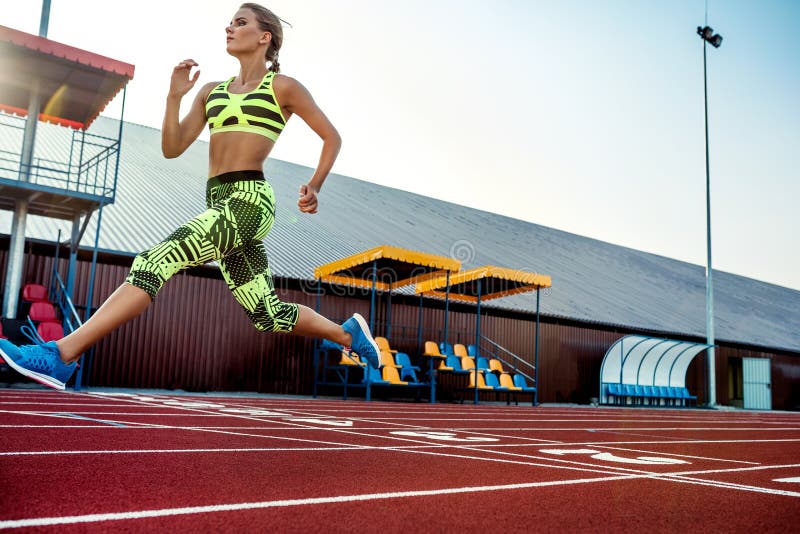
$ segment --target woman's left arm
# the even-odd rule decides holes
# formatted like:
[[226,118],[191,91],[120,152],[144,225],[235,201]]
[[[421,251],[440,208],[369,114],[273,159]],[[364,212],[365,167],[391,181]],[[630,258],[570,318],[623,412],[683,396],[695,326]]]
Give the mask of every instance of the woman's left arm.
[[300,187],[300,198],[297,203],[300,211],[308,213],[317,213],[317,195],[331,170],[341,147],[341,138],[337,130],[318,106],[308,91],[301,83],[294,79],[283,75],[277,75],[274,80],[274,86],[277,98],[287,120],[291,114],[298,114],[307,124],[323,140],[323,146],[317,168],[308,183]]

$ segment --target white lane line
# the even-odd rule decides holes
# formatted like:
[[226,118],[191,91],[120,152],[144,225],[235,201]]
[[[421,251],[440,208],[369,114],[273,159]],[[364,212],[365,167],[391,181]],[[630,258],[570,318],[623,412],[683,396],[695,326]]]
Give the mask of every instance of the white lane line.
[[581,442],[569,442],[569,445],[595,446],[630,445],[653,444],[663,445],[678,444],[722,444],[741,443],[743,444],[800,442],[800,438],[780,438],[778,439],[760,439],[738,440],[725,439],[713,440],[699,440],[669,441],[603,441]]
[[138,454],[167,454],[190,453],[224,453],[257,452],[300,451],[321,451],[344,450],[351,450],[353,447],[305,447],[303,448],[248,448],[200,449],[152,449],[130,450],[74,450],[40,451],[0,452],[0,457],[5,456],[37,456],[60,455],[97,455]]
[[[353,445],[335,445],[324,447],[309,447],[225,448],[175,449],[122,449],[100,450],[63,450],[41,451],[10,451],[0,452],[0,457],[5,456],[67,455],[118,454],[186,453],[231,452],[293,452],[353,450]],[[438,444],[430,443],[425,445],[389,445],[379,446],[361,445],[359,449],[382,451],[402,451],[408,449],[440,449],[444,448],[455,449],[460,448],[451,443]],[[482,444],[481,449],[533,448],[545,445],[540,443],[529,443],[525,444]],[[677,474],[686,474],[709,473],[736,471],[737,469],[731,470],[707,470],[687,472]],[[467,459],[479,459],[472,456],[461,456]],[[662,454],[671,456],[688,457],[681,455],[673,455],[658,452]],[[740,461],[713,459],[718,461],[738,462]],[[656,454],[651,451],[638,451],[645,453]],[[106,425],[94,428],[108,428]],[[772,468],[772,466],[762,466],[761,468]],[[270,438],[273,436],[263,436],[258,437]],[[754,464],[754,462],[739,462],[743,463]],[[699,458],[692,456],[687,456],[691,458]]]
[[764,465],[756,467],[746,467],[738,468],[720,469],[706,470],[686,471],[671,473],[674,476],[688,476],[709,474],[728,473],[735,473],[753,471],[759,471],[773,469],[787,469],[800,467],[800,464],[785,464],[781,465]]
[[[472,460],[517,464],[551,468],[593,472],[597,473],[614,475],[627,470],[614,467],[607,468],[590,464],[582,464],[587,467],[556,465],[551,463],[543,464],[496,458],[477,457],[470,455],[463,455],[439,453],[424,451],[414,451],[403,448],[396,448],[400,452],[436,455]],[[333,432],[351,435],[364,436],[371,438],[387,439],[424,445],[431,445],[430,441],[392,436],[378,435],[337,428],[327,428],[328,432]],[[293,438],[276,438],[281,439],[319,443],[328,445],[332,444],[368,450],[370,446],[328,442]],[[273,423],[274,421],[236,414],[226,414],[227,417]],[[240,435],[259,437],[269,439],[275,436],[254,435],[242,433],[207,430],[200,430],[205,432],[217,432],[225,434]],[[200,409],[177,406],[174,408],[189,411],[207,413]],[[291,424],[296,427],[302,427],[312,430],[321,430],[317,427],[297,424]],[[454,446],[455,449],[475,451],[467,447]],[[188,430],[199,430],[194,428],[172,427],[177,429]],[[130,399],[134,402],[145,402]],[[578,462],[563,462],[576,464]],[[549,457],[543,460],[551,460]]]
[[[170,413],[122,412],[81,411],[73,409],[72,413],[83,415],[92,415],[133,416],[160,417],[171,416],[194,417],[211,417],[215,416],[222,417],[226,417],[230,414],[222,414],[218,413],[212,414],[191,414],[168,412]],[[0,413],[7,413],[21,415],[44,416],[51,414],[63,413],[57,410],[47,411],[38,411],[0,410]],[[158,408],[169,408],[169,406],[159,405],[149,405],[141,407]],[[126,406],[126,408],[131,408],[131,406]]]
[[[665,480],[714,487],[785,496],[800,497],[800,492],[787,491],[722,481],[718,481],[695,478],[688,475],[702,475],[713,473],[749,471],[766,469],[800,467],[800,463],[790,465],[747,467],[717,470],[705,470],[664,473],[651,472],[635,469],[607,466],[611,469],[617,469],[622,472],[627,472],[633,475],[638,473],[641,477],[660,480]],[[500,451],[484,451],[489,453],[535,459],[549,459],[536,456]],[[553,459],[552,461],[607,468],[606,467],[588,463]],[[480,451],[486,447],[462,447],[471,450]],[[417,451],[407,451],[424,454],[439,454],[434,452]]]
[[[522,462],[510,460],[504,460],[497,458],[477,458],[473,456],[463,455],[456,455],[418,450],[409,450],[406,448],[396,448],[400,452],[456,457],[464,459],[487,461],[493,461],[507,463],[515,463],[529,465],[539,465],[544,467],[599,472],[605,474],[612,474],[616,472],[640,473],[643,476],[649,476],[658,477],[659,473],[653,473],[640,471],[614,466],[598,466],[594,464],[561,460],[555,460],[560,463],[569,464],[574,464],[569,466],[565,465],[539,464],[535,464],[531,462]],[[482,451],[478,447],[458,446],[455,449],[468,450],[478,452],[486,452],[505,455],[520,456],[527,456],[519,454],[509,453],[502,451]],[[373,437],[385,437],[388,439],[399,439],[386,436],[377,436],[352,430],[336,429],[327,430],[341,433]],[[703,480],[692,480],[676,478],[670,478],[672,480],[703,485],[716,485]],[[749,487],[740,485],[736,485],[735,489],[746,489],[749,491],[756,491],[769,493],[773,491],[769,489]],[[261,422],[272,422],[257,418],[233,414],[229,414],[226,416],[238,418],[253,420]],[[209,413],[195,408],[175,406],[183,410],[196,412]],[[407,441],[426,445],[430,445],[430,442],[399,438],[403,441]],[[553,462],[553,458],[541,458],[543,460]],[[308,427],[317,431],[319,429],[315,427]],[[141,404],[149,405],[140,400]],[[303,425],[296,424],[297,427],[302,427]],[[309,440],[296,440],[299,441],[311,441]],[[733,486],[725,484],[726,487]],[[605,471],[600,471],[600,469],[605,469]],[[586,467],[577,467],[579,465]],[[354,446],[360,448],[364,447]]]
[[0,401],[0,405],[19,405],[34,406],[38,405],[49,406],[71,406],[94,407],[124,407],[129,405],[117,403],[110,404],[106,403],[80,402],[8,402]]
[[[762,427],[742,428],[716,427],[650,427],[646,428],[634,428],[634,430],[657,431],[730,431],[734,432],[745,431],[800,431],[800,427],[790,428],[766,428]],[[454,431],[464,430],[479,430],[502,431],[538,431],[536,432],[557,431],[588,431],[587,427],[535,427],[481,427],[477,428],[469,427],[450,427]],[[618,431],[631,430],[631,427],[608,427],[601,430]]]
[[633,477],[623,475],[606,477],[500,485],[467,487],[365,494],[282,500],[175,508],[72,516],[36,518],[0,521],[0,529],[48,526],[70,524],[139,519],[180,515],[238,511],[270,508],[352,502],[421,497],[467,493],[517,490],[541,487],[603,482],[622,480]]
[[[616,466],[598,466],[594,464],[583,462],[576,462],[565,460],[557,460],[546,457],[541,457],[517,454],[497,450],[493,451],[484,451],[491,453],[505,455],[523,456],[532,459],[548,461],[556,461],[560,463],[584,466],[589,467],[611,469],[610,473],[616,471],[629,472],[634,472],[640,474],[652,474],[639,470],[629,469]],[[329,429],[341,433],[379,437],[385,436],[377,436],[353,430],[335,429]],[[442,455],[442,453],[436,453],[416,450],[412,451],[397,447],[397,452],[408,452],[426,454]],[[467,446],[456,446],[457,449],[465,450],[480,451],[480,449]],[[420,443],[430,443],[417,440],[407,439],[410,441]],[[466,458],[483,460],[485,458],[476,458],[472,456],[466,456]],[[317,416],[318,414],[311,412],[305,412],[306,415],[312,415]],[[681,457],[681,455],[670,454],[667,456],[674,456]],[[491,448],[491,446],[486,446],[482,448]],[[733,461],[731,460],[718,460],[721,461]],[[692,439],[691,443],[697,442]],[[667,443],[674,443],[673,440]],[[451,455],[458,457],[460,455]],[[744,462],[751,464],[753,462]]]
[[800,492],[796,492],[741,484],[719,481],[708,480],[683,476],[676,476],[672,474],[665,474],[660,477],[654,477],[664,480],[675,481],[685,483],[708,486],[718,488],[729,489],[774,495],[793,497],[800,497]]

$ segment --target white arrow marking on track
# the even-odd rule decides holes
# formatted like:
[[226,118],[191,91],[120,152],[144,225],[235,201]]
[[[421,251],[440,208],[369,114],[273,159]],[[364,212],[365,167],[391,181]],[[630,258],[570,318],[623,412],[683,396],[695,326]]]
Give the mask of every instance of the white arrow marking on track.
[[222,412],[236,414],[241,414],[253,416],[273,416],[284,417],[288,414],[255,408],[224,408],[220,410]]
[[607,461],[611,462],[644,465],[662,465],[685,464],[690,462],[674,458],[658,457],[648,457],[642,456],[635,458],[620,457],[608,452],[602,452],[591,449],[539,449],[542,453],[558,455],[573,454],[586,454],[597,460]]
[[296,418],[294,419],[288,419],[288,421],[293,422],[303,422],[308,423],[342,427],[352,427],[353,422],[348,420],[334,420],[328,419],[306,418]]
[[459,437],[455,434],[451,432],[425,431],[394,431],[389,433],[394,435],[425,438],[442,441],[465,442],[496,442],[500,440],[496,438],[471,436],[463,437]]
[[790,477],[788,478],[773,479],[777,482],[794,483],[800,483],[800,477]]

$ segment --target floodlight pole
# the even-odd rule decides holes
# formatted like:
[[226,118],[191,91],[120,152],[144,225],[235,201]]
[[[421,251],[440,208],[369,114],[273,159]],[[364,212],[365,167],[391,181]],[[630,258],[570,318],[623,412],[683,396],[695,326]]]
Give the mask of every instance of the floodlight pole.
[[713,30],[707,26],[697,28],[697,32],[703,41],[704,104],[705,132],[706,184],[706,226],[707,248],[706,283],[706,321],[707,343],[709,347],[707,351],[708,381],[708,393],[707,406],[716,406],[716,383],[714,333],[713,281],[711,230],[710,173],[709,140],[707,80],[707,56],[706,52],[707,42],[711,42],[716,47],[720,46],[722,38],[718,35],[713,35]]

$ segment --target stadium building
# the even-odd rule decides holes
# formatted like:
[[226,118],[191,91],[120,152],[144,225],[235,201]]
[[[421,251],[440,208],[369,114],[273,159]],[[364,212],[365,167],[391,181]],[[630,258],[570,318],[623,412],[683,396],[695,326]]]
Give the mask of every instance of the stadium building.
[[[322,194],[320,214],[308,217],[296,210],[296,192],[313,170],[278,160],[270,160],[264,168],[276,192],[277,220],[266,241],[276,285],[283,300],[317,306],[314,270],[319,266],[383,244],[457,258],[465,269],[486,265],[497,265],[552,276],[552,287],[540,292],[538,401],[587,403],[600,396],[600,372],[605,352],[621,337],[634,334],[701,343],[705,341],[705,275],[702,267],[336,174],[329,176]],[[309,394],[314,387],[313,340],[256,331],[230,294],[214,264],[177,274],[163,289],[153,306],[143,315],[98,344],[82,379],[91,386]],[[160,241],[185,221],[203,210],[208,143],[198,141],[180,158],[166,161],[160,153],[160,130],[124,122],[115,202],[103,210],[92,304],[96,308],[123,281],[134,255]],[[715,272],[716,392],[719,405],[742,406],[744,385],[743,359],[768,358],[773,409],[800,408],[800,292],[723,272]],[[482,305],[482,336],[527,361],[534,363],[536,298],[524,293]],[[29,216],[22,283],[50,284],[57,238],[68,241],[70,223],[53,218]],[[391,342],[394,348],[418,355],[420,300],[412,291],[378,292],[375,308],[376,334],[385,334],[387,301],[391,297]],[[323,284],[320,312],[339,321],[354,311],[370,312],[369,292]],[[87,225],[78,258],[73,299],[82,314],[88,291],[96,212]],[[475,337],[475,305],[449,303],[449,343],[470,343]],[[34,157],[56,161],[70,145],[66,128],[40,123]],[[442,342],[445,312],[442,300],[424,299],[422,339]],[[686,373],[686,385],[702,406],[707,394],[707,365],[704,353],[693,359]],[[12,212],[0,213],[0,272],[5,276]],[[114,137],[120,121],[99,117],[88,131],[100,136]],[[0,127],[0,149],[8,155],[19,149],[7,127]],[[346,210],[350,198],[365,199],[359,214]],[[62,245],[58,267],[63,274],[67,270],[67,250]],[[458,392],[444,384],[439,398],[458,398]]]

